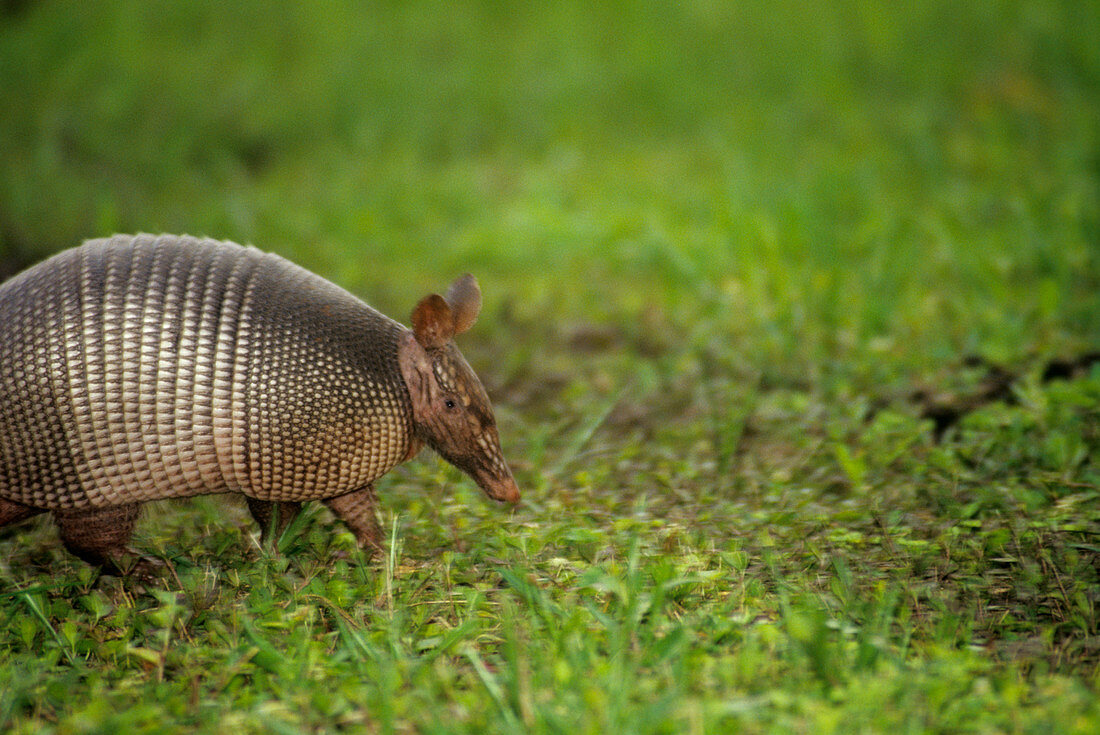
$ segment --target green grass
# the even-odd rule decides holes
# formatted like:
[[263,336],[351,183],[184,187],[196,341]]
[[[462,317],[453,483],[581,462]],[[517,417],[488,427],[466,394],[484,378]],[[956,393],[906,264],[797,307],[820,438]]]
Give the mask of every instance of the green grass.
[[[0,730],[28,732],[688,732],[1098,732],[1100,723],[1100,365],[1048,380],[1050,362],[1100,350],[1100,7],[1094,2],[857,3],[699,2],[683,3],[318,3],[283,13],[264,3],[0,3],[0,272],[111,231],[189,232],[246,241],[288,255],[403,320],[419,297],[468,269],[481,279],[486,310],[460,345],[489,388],[525,501],[513,511],[488,503],[468,479],[426,454],[380,482],[388,557],[364,563],[349,534],[321,507],[294,524],[275,555],[262,549],[242,504],[228,497],[150,505],[134,543],[172,568],[149,590],[96,573],[64,553],[44,519],[0,531]],[[965,409],[937,441],[928,412],[933,403]],[[975,402],[994,364],[1014,377],[994,400]]]

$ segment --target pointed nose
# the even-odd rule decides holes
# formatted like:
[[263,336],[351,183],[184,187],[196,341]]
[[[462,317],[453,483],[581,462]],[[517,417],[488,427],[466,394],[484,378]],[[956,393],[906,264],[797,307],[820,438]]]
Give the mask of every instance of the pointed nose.
[[521,500],[520,492],[514,478],[509,477],[507,481],[499,490],[499,494],[492,496],[497,500],[514,504]]
[[503,477],[478,473],[474,478],[478,484],[490,498],[502,502],[515,503],[519,501],[521,496],[517,485],[511,473],[506,469],[507,474]]

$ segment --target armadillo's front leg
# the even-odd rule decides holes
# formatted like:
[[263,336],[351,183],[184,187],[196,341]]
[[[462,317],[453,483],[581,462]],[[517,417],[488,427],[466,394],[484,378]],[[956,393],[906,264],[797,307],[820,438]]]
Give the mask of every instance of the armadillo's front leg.
[[[53,514],[59,528],[62,541],[69,551],[90,564],[101,566],[107,574],[121,575],[124,571],[117,565],[122,557],[133,553],[127,547],[141,505],[135,503],[102,508],[88,508],[76,510],[55,510]],[[140,576],[149,574],[158,565],[155,560],[141,557],[131,572]]]
[[3,499],[0,499],[0,527],[14,523],[42,512],[42,510]]
[[266,544],[272,537],[272,531],[274,531],[273,539],[278,539],[301,509],[301,504],[296,502],[278,502],[266,501],[246,496],[247,504],[251,514],[261,528],[261,543]]
[[382,533],[375,514],[377,498],[373,486],[369,485],[361,489],[341,496],[326,499],[323,501],[337,516],[343,520],[356,537],[359,545],[369,556],[382,549],[381,543]]

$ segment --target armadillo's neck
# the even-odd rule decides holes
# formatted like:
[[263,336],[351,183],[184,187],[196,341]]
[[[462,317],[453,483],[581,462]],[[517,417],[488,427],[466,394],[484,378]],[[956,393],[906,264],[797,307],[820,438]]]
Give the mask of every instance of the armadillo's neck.
[[410,437],[407,451],[401,462],[406,462],[416,457],[423,448],[425,443],[420,437],[413,433]]

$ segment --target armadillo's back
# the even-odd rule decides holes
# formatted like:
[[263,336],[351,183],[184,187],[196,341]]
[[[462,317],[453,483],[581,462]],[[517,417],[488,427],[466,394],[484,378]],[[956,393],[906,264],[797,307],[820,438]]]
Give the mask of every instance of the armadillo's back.
[[401,327],[335,286],[275,256],[232,244],[184,237],[119,236],[66,251],[0,286],[0,497],[40,508],[99,506],[213,492],[238,491],[264,499],[291,500],[337,495],[367,484],[398,462],[407,450],[411,428],[406,394],[395,357]]

